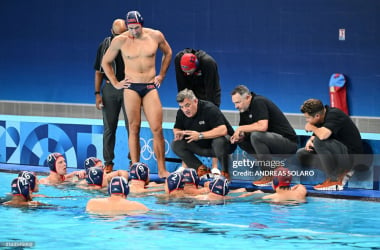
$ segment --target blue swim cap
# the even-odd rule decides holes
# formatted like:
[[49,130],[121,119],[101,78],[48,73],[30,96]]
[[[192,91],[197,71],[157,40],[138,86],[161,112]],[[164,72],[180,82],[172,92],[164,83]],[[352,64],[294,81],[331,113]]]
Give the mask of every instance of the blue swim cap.
[[95,157],[91,157],[87,158],[84,162],[84,168],[86,172],[87,174],[89,169],[90,168],[96,166],[97,163],[100,162],[101,162],[101,160]]
[[55,152],[56,153],[52,153],[48,155],[47,160],[48,165],[50,169],[50,170],[56,172],[56,162],[59,157],[63,157],[63,155],[59,153]]
[[211,181],[209,185],[210,191],[216,194],[224,196],[228,194],[229,190],[229,181],[223,176],[218,176],[213,180]]
[[182,173],[176,172],[172,172],[167,178],[167,184],[169,192],[173,191],[177,189],[183,189],[185,184],[183,180],[183,176]]
[[31,190],[34,190],[36,183],[36,176],[33,172],[27,171],[23,171],[19,173],[18,177],[22,177],[28,180]]
[[18,177],[14,179],[13,180],[11,184],[11,191],[12,195],[23,195],[26,200],[27,201],[31,200],[30,197],[30,185],[27,179],[23,177]]
[[125,178],[120,176],[115,176],[117,177],[113,177],[110,182],[108,187],[108,191],[109,195],[114,194],[124,194],[126,197],[129,193],[129,187],[128,182]]
[[137,162],[133,164],[132,164],[130,168],[130,176],[132,178],[130,179],[147,181],[149,177],[149,168],[147,164],[141,162]]
[[144,20],[140,13],[137,11],[129,11],[126,15],[126,22],[127,26],[129,24],[141,24],[143,27]]
[[193,184],[195,184],[197,187],[199,184],[200,180],[199,178],[196,170],[192,168],[185,168],[182,173],[184,178],[184,183]]
[[102,186],[103,179],[104,173],[103,169],[99,167],[92,167],[88,169],[86,180],[88,184],[89,185],[93,185]]

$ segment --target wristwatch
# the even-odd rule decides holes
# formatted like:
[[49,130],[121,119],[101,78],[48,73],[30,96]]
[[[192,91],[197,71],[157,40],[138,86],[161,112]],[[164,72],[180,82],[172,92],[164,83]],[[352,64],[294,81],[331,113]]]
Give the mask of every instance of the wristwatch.
[[95,91],[94,94],[96,95],[101,93],[99,91]]
[[198,139],[200,140],[205,138],[204,137],[203,133],[199,133]]

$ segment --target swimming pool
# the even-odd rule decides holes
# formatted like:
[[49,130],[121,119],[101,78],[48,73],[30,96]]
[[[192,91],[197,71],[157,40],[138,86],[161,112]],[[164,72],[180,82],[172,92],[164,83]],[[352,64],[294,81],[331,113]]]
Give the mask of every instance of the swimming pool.
[[[142,202],[154,211],[147,214],[136,216],[96,216],[85,213],[84,208],[89,198],[103,194],[83,191],[69,186],[61,187],[41,186],[39,192],[53,198],[35,198],[35,200],[54,205],[53,207],[24,209],[0,206],[0,242],[34,242],[36,249],[50,249],[54,248],[67,249],[92,249],[96,248],[107,249],[187,249],[191,248],[200,249],[212,248],[225,249],[249,249],[263,247],[267,249],[275,248],[304,249],[318,248],[325,249],[351,249],[355,248],[368,249],[380,249],[380,219],[378,215],[380,203],[352,200],[309,197],[308,203],[299,205],[277,205],[250,201],[228,202],[222,205],[197,204],[189,201],[177,202],[167,202],[159,200],[155,197],[129,198]],[[0,193],[3,198],[10,190],[9,184],[16,174],[0,172]]]

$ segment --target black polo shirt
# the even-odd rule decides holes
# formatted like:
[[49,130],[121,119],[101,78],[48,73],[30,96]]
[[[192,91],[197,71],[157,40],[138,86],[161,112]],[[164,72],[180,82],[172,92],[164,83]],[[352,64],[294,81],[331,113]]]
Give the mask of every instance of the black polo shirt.
[[316,127],[325,127],[332,131],[332,133],[329,138],[337,140],[346,145],[350,154],[361,154],[363,151],[363,146],[360,133],[358,129],[354,123],[349,116],[339,109],[330,107],[326,104],[326,113],[324,121],[322,124],[317,124]]
[[264,96],[257,95],[251,91],[252,99],[250,105],[247,111],[240,113],[240,120],[239,125],[247,125],[252,124],[261,120],[268,120],[268,132],[271,132],[279,134],[288,139],[295,142],[297,141],[296,133],[283,113],[275,104]]
[[[105,75],[102,66],[101,68],[101,63],[104,55],[109,47],[112,39],[114,38],[112,37],[108,37],[103,40],[103,41],[99,46],[98,48],[96,57],[94,65],[94,69],[103,73],[105,79],[108,80],[107,76]],[[125,70],[124,63],[122,56],[120,51],[115,59],[112,63],[112,67],[114,71],[116,77],[119,82],[125,78],[124,68]]]
[[[201,132],[208,131],[221,125],[226,125],[227,129],[229,135],[233,135],[234,131],[232,127],[219,108],[214,104],[208,101],[198,100],[198,104],[197,113],[192,117],[187,117],[180,108],[177,112],[176,119],[174,126],[174,128],[184,130],[191,130]],[[205,139],[194,142],[205,148],[211,146],[211,139]]]

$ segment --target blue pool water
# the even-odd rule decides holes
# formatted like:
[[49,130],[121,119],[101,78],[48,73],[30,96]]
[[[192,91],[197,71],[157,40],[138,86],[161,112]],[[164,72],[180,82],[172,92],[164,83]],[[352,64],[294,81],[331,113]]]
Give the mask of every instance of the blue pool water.
[[[96,249],[208,249],[212,248],[227,249],[251,249],[255,248],[276,249],[282,248],[295,249],[356,249],[380,249],[380,218],[378,214],[380,203],[363,201],[309,197],[307,204],[293,205],[279,205],[255,202],[251,200],[228,202],[221,205],[199,204],[190,201],[172,202],[160,200],[153,196],[136,198],[130,197],[130,199],[142,202],[154,211],[147,214],[136,216],[98,216],[87,214],[84,210],[86,204],[89,199],[96,196],[104,196],[100,193],[87,192],[71,186],[55,187],[40,185],[40,193],[50,196],[50,198],[36,198],[34,199],[54,206],[47,208],[15,208],[0,206],[0,242],[35,242],[34,249]],[[0,194],[3,198],[10,190],[9,184],[16,174],[0,172]]]

